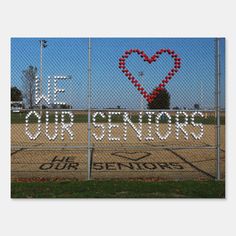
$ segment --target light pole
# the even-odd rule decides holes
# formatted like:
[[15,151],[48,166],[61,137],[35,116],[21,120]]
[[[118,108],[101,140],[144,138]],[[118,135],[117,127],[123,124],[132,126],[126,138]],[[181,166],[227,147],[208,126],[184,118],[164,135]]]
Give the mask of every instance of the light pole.
[[[139,71],[138,74],[141,79],[140,78],[140,83],[142,80],[142,85],[143,83],[144,72],[143,71]],[[141,95],[140,107],[141,105],[141,110],[143,110],[143,98]]]
[[202,110],[203,108],[204,96],[203,87],[203,83],[204,82],[200,81],[200,105]]
[[[47,46],[47,41],[45,40],[39,40],[40,44],[40,95],[42,98],[42,83],[43,77],[42,73],[43,69],[43,48],[46,48]],[[42,115],[42,104],[41,102],[41,106],[40,109],[41,107],[41,112],[40,112]]]

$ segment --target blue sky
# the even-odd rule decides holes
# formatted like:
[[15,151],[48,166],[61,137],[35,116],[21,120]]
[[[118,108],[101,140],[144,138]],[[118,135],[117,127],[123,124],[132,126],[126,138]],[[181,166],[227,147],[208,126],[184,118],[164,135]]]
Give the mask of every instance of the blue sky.
[[[171,96],[171,107],[177,106],[181,107],[193,108],[194,103],[198,103],[204,108],[214,108],[215,64],[215,47],[214,38],[92,38],[91,42],[92,48],[91,60],[92,72],[92,108],[113,108],[120,106],[123,108],[140,108],[141,104],[145,107],[147,103],[131,83],[124,75],[118,67],[119,59],[126,50],[137,48],[144,51],[150,57],[157,51],[163,48],[169,48],[177,53],[183,62],[179,71],[166,86]],[[59,87],[65,88],[65,93],[58,96],[58,100],[71,104],[75,108],[86,108],[87,102],[88,52],[88,38],[45,38],[48,42],[48,47],[43,50],[43,79],[44,92],[46,95],[47,89],[47,77],[53,75],[72,75],[72,80],[58,82]],[[11,84],[22,89],[22,70],[26,69],[29,65],[35,66],[39,69],[40,62],[39,58],[40,54],[39,38],[12,38],[11,43]],[[140,80],[147,92],[151,92],[154,87],[164,78],[173,65],[173,61],[168,54],[163,54],[157,61],[150,64],[146,62],[138,55],[133,53],[126,61],[126,65],[135,77]],[[223,38],[220,43],[221,47],[221,58],[222,78],[221,85],[222,89],[221,100],[221,104],[224,108],[225,98],[224,100],[225,76],[224,66],[225,56],[225,43]],[[137,76],[139,71],[143,71],[144,75],[141,79]]]

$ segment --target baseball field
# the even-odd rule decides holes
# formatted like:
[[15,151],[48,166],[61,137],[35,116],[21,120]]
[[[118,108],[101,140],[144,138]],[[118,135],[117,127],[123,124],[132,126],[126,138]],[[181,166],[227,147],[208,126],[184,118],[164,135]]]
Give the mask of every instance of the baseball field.
[[[91,143],[91,159],[88,166],[88,152],[87,145],[88,131],[86,122],[75,122],[73,125],[73,141],[68,133],[65,133],[64,141],[60,139],[60,130],[57,139],[50,141],[45,134],[45,124],[41,123],[41,134],[34,140],[30,140],[25,131],[25,124],[22,122],[12,122],[11,129],[11,174],[12,180],[27,179],[59,179],[64,180],[68,179],[85,180],[88,176],[88,169],[90,167],[91,179],[145,179],[168,180],[210,180],[215,179],[216,173],[216,130],[214,124],[204,124],[204,134],[200,140],[194,139],[191,133],[198,130],[193,127],[185,127],[189,135],[187,140],[184,133],[180,133],[179,139],[177,139],[173,130],[167,139],[161,140],[153,133],[153,140],[147,140],[144,138],[140,141],[137,137],[137,133],[131,128],[127,128],[127,140],[123,138],[124,133],[122,123],[114,123],[119,126],[112,129],[112,137],[119,137],[119,141],[109,140],[109,131],[106,127],[107,123],[103,123],[105,127],[104,136],[101,141],[96,139],[95,135],[99,136],[102,129],[92,126],[91,132],[92,136]],[[224,178],[225,174],[225,126],[221,124],[221,157],[220,161],[221,177]],[[143,137],[148,136],[148,124],[144,122],[143,127]],[[30,125],[30,129],[33,133],[37,128],[37,124],[33,121]],[[164,132],[167,128],[167,124],[164,123],[160,125],[160,132]],[[48,131],[52,133],[54,128],[52,124]],[[151,124],[154,131],[155,124]],[[171,128],[174,130],[174,123]]]

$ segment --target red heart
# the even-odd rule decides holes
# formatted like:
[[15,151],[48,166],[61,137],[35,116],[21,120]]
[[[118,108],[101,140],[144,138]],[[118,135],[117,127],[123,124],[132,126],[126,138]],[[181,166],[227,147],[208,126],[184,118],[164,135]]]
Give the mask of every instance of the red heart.
[[[177,54],[175,54],[174,50],[168,49],[161,49],[154,54],[153,56],[149,57],[146,55],[144,51],[137,49],[129,49],[131,50],[126,50],[125,52],[119,60],[119,67],[125,75],[132,83],[136,88],[143,96],[147,101],[149,103],[151,103],[156,97],[159,93],[177,72],[181,65],[181,58],[179,58]],[[126,67],[125,64],[126,59],[133,53],[137,53],[144,61],[149,63],[150,64],[153,62],[157,61],[161,54],[163,53],[167,53],[173,58],[174,62],[174,67],[169,71],[167,76],[165,76],[165,80],[164,78],[159,85],[155,88],[151,94],[148,94],[139,82]]]

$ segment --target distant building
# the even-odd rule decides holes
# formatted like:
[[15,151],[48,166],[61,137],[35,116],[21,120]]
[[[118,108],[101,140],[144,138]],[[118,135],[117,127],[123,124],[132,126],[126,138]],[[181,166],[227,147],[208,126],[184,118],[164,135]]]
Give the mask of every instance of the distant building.
[[24,105],[23,101],[11,101],[11,111],[14,112],[20,112],[24,107]]

